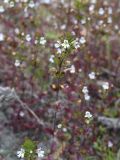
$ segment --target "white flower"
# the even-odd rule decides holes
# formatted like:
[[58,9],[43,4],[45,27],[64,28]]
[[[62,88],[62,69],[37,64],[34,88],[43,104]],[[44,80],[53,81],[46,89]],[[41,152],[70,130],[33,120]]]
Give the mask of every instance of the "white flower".
[[30,8],[34,8],[35,6],[35,5],[34,1],[30,1],[28,5]]
[[75,66],[73,64],[70,68],[70,73],[75,73]]
[[19,117],[24,117],[25,113],[22,111],[20,111],[19,115],[21,116]]
[[82,90],[83,93],[86,94],[88,93],[88,89],[87,86],[84,86]]
[[43,151],[41,147],[38,149],[37,150],[37,154],[39,158],[43,158],[44,157],[45,151]]
[[0,6],[0,13],[3,13],[5,10],[3,6]]
[[91,3],[95,4],[96,2],[96,0],[91,0]]
[[96,77],[95,76],[95,72],[92,72],[88,74],[89,78],[91,79],[95,79]]
[[63,130],[62,128],[63,132],[67,132],[67,128],[63,128]]
[[86,43],[85,37],[81,37],[79,40],[80,43],[82,44]]
[[88,101],[90,100],[90,97],[88,93],[87,92],[84,96],[85,100]]
[[55,48],[59,48],[61,46],[61,42],[59,41],[57,41],[54,45]]
[[22,147],[19,152],[18,150],[17,152],[17,156],[20,158],[24,158],[25,152],[25,151]]
[[4,0],[4,3],[9,3],[9,0]]
[[85,116],[83,117],[88,118],[92,118],[92,114],[88,111],[86,111],[85,114]]
[[26,41],[30,42],[31,41],[31,37],[30,34],[27,34],[25,38],[26,40]]
[[107,23],[111,24],[109,23],[112,23],[112,17],[108,17],[107,22]]
[[108,90],[109,88],[109,83],[107,82],[102,82],[102,87],[104,90]]
[[10,8],[14,7],[15,5],[16,4],[12,1],[10,1],[9,6],[10,4]]
[[66,49],[70,48],[70,44],[69,44],[68,40],[63,40],[65,41],[61,44],[64,49]]
[[62,128],[62,124],[58,124],[57,127],[57,128],[61,129],[59,128]]
[[115,30],[119,30],[119,26],[117,25],[114,26]]
[[113,11],[111,6],[110,8],[109,6],[108,10],[108,14],[112,14]]
[[50,62],[53,63],[54,63],[54,57],[56,56],[52,55],[51,55],[49,59]]
[[57,51],[58,54],[62,54],[62,49],[58,48]]
[[20,32],[19,28],[15,28],[15,30],[14,30],[16,34],[19,34]]
[[96,6],[92,4],[92,5],[89,6],[89,12],[93,12],[95,7]]
[[0,33],[0,42],[3,41],[4,41],[4,34],[2,33]]
[[45,45],[47,41],[46,40],[44,37],[40,37],[40,43],[41,45]]
[[100,8],[98,12],[100,16],[101,15],[104,15],[105,12],[103,8]]
[[108,141],[108,147],[111,148],[113,147],[113,143],[110,141]]
[[18,67],[20,66],[20,62],[17,58],[15,61],[15,66]]
[[86,23],[86,19],[82,19],[81,22],[81,24],[85,24]]
[[72,42],[75,48],[76,49],[80,48],[80,44],[77,39],[76,40]]

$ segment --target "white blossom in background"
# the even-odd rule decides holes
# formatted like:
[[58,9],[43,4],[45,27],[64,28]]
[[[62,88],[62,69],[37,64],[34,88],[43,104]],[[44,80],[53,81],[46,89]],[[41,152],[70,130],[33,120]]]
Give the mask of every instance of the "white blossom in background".
[[25,113],[22,111],[20,111],[19,115],[21,116],[19,117],[24,117]]
[[45,151],[43,151],[41,147],[37,149],[37,152],[38,158],[43,158],[45,155]]
[[28,5],[30,8],[34,8],[35,6],[35,5],[34,1],[31,0]]
[[9,6],[11,8],[13,8],[15,5],[16,4],[12,1],[10,1]]
[[54,63],[54,57],[56,56],[52,55],[51,55],[49,59],[50,62],[53,63]]
[[65,49],[69,49],[70,48],[70,44],[69,44],[68,40],[64,40],[64,42],[60,45]]
[[15,30],[14,30],[16,34],[20,34],[20,32],[19,28],[15,28]]
[[84,24],[82,25],[86,24],[86,19],[82,19],[80,22],[82,23],[80,24]]
[[104,90],[108,90],[109,88],[109,83],[107,82],[102,82],[102,87]]
[[88,89],[87,86],[84,86],[82,90],[82,91],[84,94],[88,93]]
[[62,24],[64,25],[61,25],[60,29],[63,30],[67,29],[66,28],[66,24]]
[[30,42],[32,38],[31,38],[30,34],[27,34],[25,38],[26,40],[26,41]]
[[78,40],[79,39],[77,39],[72,42],[72,43],[75,48],[76,49],[80,48],[80,44]]
[[108,141],[108,147],[111,148],[113,147],[113,143],[110,141]]
[[19,152],[18,150],[17,153],[17,157],[20,158],[24,158],[25,152],[25,151],[22,147]]
[[0,13],[3,13],[5,11],[4,7],[0,5]]
[[5,38],[3,33],[0,33],[0,42],[5,40],[3,39]]
[[4,0],[4,3],[9,3],[9,0]]
[[45,37],[40,37],[40,43],[41,45],[45,45],[47,41],[46,41]]
[[57,41],[54,45],[55,48],[59,48],[61,46],[61,42],[59,41]]
[[62,54],[62,49],[60,48],[58,48],[57,51],[58,54]]
[[59,129],[63,128],[62,127],[62,124],[58,124],[57,127]]
[[96,72],[92,72],[88,74],[89,78],[91,79],[95,79],[96,78],[95,73]]
[[95,4],[97,1],[98,0],[91,0],[91,3]]
[[119,26],[117,25],[114,26],[115,30],[119,30]]
[[108,10],[108,14],[112,14],[113,12],[112,7],[109,7]]
[[102,8],[100,8],[98,12],[100,16],[101,14],[101,16],[104,15],[105,11],[103,8]]
[[107,23],[111,24],[109,23],[112,23],[112,17],[108,17],[107,22]]
[[86,101],[89,101],[91,97],[90,96],[87,92],[85,95],[84,93],[84,97]]
[[20,60],[16,59],[15,62],[14,66],[15,65],[17,67],[21,66],[20,65]]
[[92,118],[92,114],[88,111],[87,112],[86,110],[85,115],[84,117],[90,119],[88,118]]
[[63,128],[63,130],[62,128],[63,132],[67,132],[67,128]]
[[75,73],[75,67],[76,66],[72,65],[69,70],[70,70],[70,73]]
[[86,42],[86,41],[85,37],[82,36],[79,40],[79,41],[81,44],[85,44]]
[[105,22],[103,20],[99,20],[98,23],[98,25],[101,25]]
[[95,4],[94,6],[93,4],[89,6],[89,12],[93,12],[95,8]]

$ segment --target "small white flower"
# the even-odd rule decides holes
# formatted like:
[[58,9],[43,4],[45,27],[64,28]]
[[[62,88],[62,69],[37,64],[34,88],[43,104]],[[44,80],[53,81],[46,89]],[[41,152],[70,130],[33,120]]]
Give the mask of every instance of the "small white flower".
[[102,82],[102,87],[104,90],[108,90],[109,88],[109,83],[107,82]]
[[86,94],[88,93],[88,89],[87,86],[84,86],[82,90],[83,93]]
[[105,12],[103,8],[100,8],[98,12],[100,16],[101,14],[101,16],[104,15]]
[[89,6],[89,12],[93,12],[95,7],[96,6],[92,4],[92,5]]
[[100,25],[101,25],[105,22],[103,20],[99,20],[98,23]]
[[4,3],[9,3],[9,0],[4,0]]
[[96,72],[92,72],[88,74],[89,78],[91,79],[95,79],[96,78],[95,73]]
[[65,41],[61,44],[64,49],[66,49],[70,48],[70,44],[69,44],[68,40],[63,40]]
[[119,26],[117,25],[114,26],[115,30],[119,30]]
[[66,28],[66,24],[62,24],[64,25],[61,25],[60,29],[63,30],[67,29]]
[[85,37],[81,37],[79,40],[80,43],[82,44],[86,43]]
[[72,65],[69,70],[70,70],[70,73],[75,73],[75,67],[76,66]]
[[0,13],[3,13],[5,10],[3,6],[0,6]]
[[80,48],[80,44],[77,39],[76,40],[72,42],[75,48],[76,49]]
[[15,61],[15,66],[18,67],[20,66],[20,62],[17,58]]
[[30,42],[31,41],[31,37],[30,34],[27,34],[25,38],[26,40],[26,41]]
[[85,114],[85,116],[83,117],[88,118],[92,118],[92,114],[88,111],[86,111]]
[[2,33],[0,33],[0,42],[3,41],[4,41],[4,34]]
[[63,130],[62,128],[63,132],[67,132],[67,128],[63,128]]
[[47,41],[46,40],[44,37],[40,37],[40,43],[41,45],[45,45]]
[[62,124],[58,124],[57,127],[58,129],[62,128]]
[[111,148],[113,147],[113,143],[110,141],[108,141],[108,147]]
[[91,0],[91,3],[95,4],[97,0]]
[[58,48],[57,51],[58,54],[62,54],[62,49]]
[[109,7],[108,10],[108,14],[112,14],[113,12],[112,7]]
[[30,1],[28,5],[30,8],[34,8],[35,6],[35,5],[34,1]]
[[57,41],[54,45],[55,48],[59,48],[61,46],[61,42],[59,41]]
[[82,25],[86,24],[86,19],[82,19],[81,22],[81,24],[84,24]]
[[87,92],[84,96],[85,100],[88,101],[90,100],[90,97],[88,93]]
[[24,117],[25,113],[22,111],[20,111],[19,115],[21,116],[19,117]]
[[25,152],[25,151],[22,147],[19,152],[18,150],[17,153],[18,158],[24,158]]
[[38,149],[37,150],[37,154],[39,158],[43,158],[45,155],[45,151],[43,151],[41,147]]
[[49,59],[50,62],[53,63],[54,63],[54,57],[56,56],[52,55],[51,55]]
[[11,8],[15,6],[15,3],[12,1],[11,0],[9,4],[10,8]]
[[108,17],[107,22],[107,23],[111,24],[109,23],[112,23],[112,17]]
[[19,28],[15,28],[15,30],[14,30],[16,34],[19,34],[20,32]]

